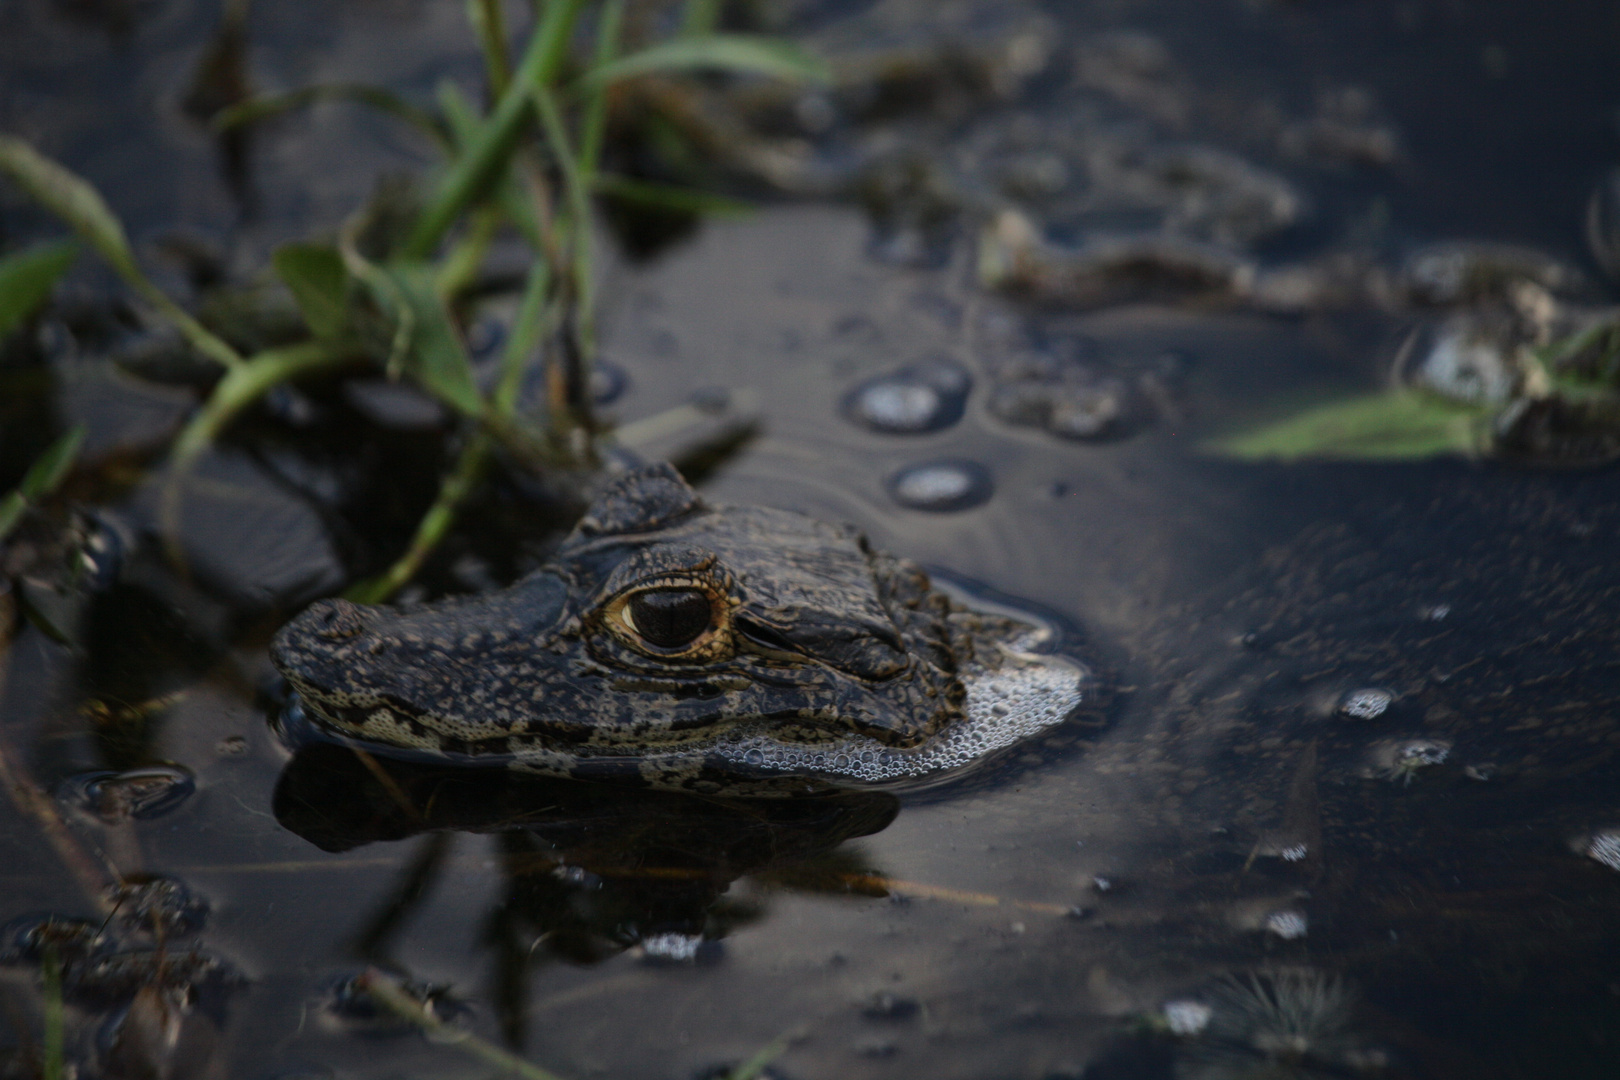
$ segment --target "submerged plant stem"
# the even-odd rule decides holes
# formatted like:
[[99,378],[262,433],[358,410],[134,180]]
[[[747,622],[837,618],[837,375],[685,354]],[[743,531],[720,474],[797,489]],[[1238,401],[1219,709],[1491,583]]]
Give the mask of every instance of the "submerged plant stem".
[[65,1030],[61,963],[55,947],[47,946],[44,957],[43,1046],[42,1077],[46,1080],[61,1080],[64,1076],[64,1060]]
[[420,1027],[426,1032],[507,1073],[514,1074],[528,1080],[563,1080],[557,1075],[524,1060],[474,1035],[444,1023],[377,969],[370,969],[362,978],[360,984],[375,1000],[400,1017]]
[[505,93],[511,81],[512,73],[507,51],[507,39],[504,16],[500,0],[467,0],[468,19],[477,34],[484,57],[491,93],[497,99]]
[[345,592],[346,598],[360,603],[380,603],[390,598],[416,575],[427,558],[449,532],[461,504],[482,477],[492,448],[492,438],[480,430],[474,433],[462,451],[452,472],[444,478],[435,501],[422,518],[406,552],[381,576],[358,583]]
[[19,811],[34,819],[57,854],[95,907],[105,907],[104,887],[109,877],[115,879],[119,876],[115,868],[110,868],[104,873],[84,851],[57,811],[55,801],[39,787],[20,765],[15,767],[11,763],[5,746],[0,744],[0,785],[4,786]]

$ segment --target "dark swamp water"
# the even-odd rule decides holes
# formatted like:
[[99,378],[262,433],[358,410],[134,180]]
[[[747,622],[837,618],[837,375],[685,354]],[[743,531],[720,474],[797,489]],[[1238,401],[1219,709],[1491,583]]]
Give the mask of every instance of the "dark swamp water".
[[[66,1056],[85,1075],[300,1077],[487,1076],[493,1068],[378,1011],[349,981],[371,964],[432,989],[439,1014],[568,1078],[717,1076],[781,1039],[769,1076],[942,1078],[1605,1077],[1620,1075],[1620,871],[1620,691],[1620,485],[1612,466],[1551,467],[1505,453],[1481,460],[1241,462],[1204,453],[1208,438],[1298,404],[1379,387],[1402,341],[1478,298],[1419,296],[1419,256],[1445,240],[1523,244],[1581,275],[1580,304],[1613,303],[1604,245],[1587,242],[1588,200],[1620,158],[1620,10],[1614,4],[1183,0],[991,5],[804,2],[772,24],[834,55],[869,48],[953,49],[976,74],[944,92],[805,95],[783,123],[802,152],[748,217],[708,222],[640,262],[607,245],[600,271],[604,411],[636,452],[656,458],[749,419],[752,435],[701,461],[705,496],[855,522],[881,547],[1054,613],[1108,688],[1095,709],[953,788],[742,805],[367,763],[329,744],[292,754],[273,731],[269,635],[307,602],[384,568],[403,546],[447,464],[452,428],[436,405],[371,378],[293,390],[245,416],[188,480],[174,560],[159,541],[161,449],[198,395],[112,365],[142,333],[106,312],[117,287],[86,258],[0,378],[0,479],[8,489],[56,432],[87,423],[79,480],[68,484],[96,571],[58,611],[72,644],[18,623],[1,658],[0,743],[13,798],[0,804],[0,1058],[10,1076],[35,1070],[51,994],[28,932],[48,913],[103,940],[67,987]],[[410,133],[347,102],[293,114],[224,149],[188,113],[193,75],[220,22],[217,5],[189,0],[17,0],[0,8],[0,129],[21,135],[100,186],[161,281],[183,295],[201,271],[246,276],[283,240],[337,227],[386,172],[422,172],[431,159]],[[480,63],[460,4],[422,0],[261,3],[247,19],[246,73],[258,89],[366,81],[428,101],[439,78],[474,79]],[[1074,302],[992,291],[979,278],[987,228],[1015,238],[1024,221],[1070,251],[1103,232],[1184,238],[1216,283],[1140,275]],[[500,473],[424,571],[417,596],[493,588],[536,564],[575,514],[545,485]],[[971,379],[934,430],[895,434],[857,423],[868,381],[926,362]],[[984,487],[943,512],[901,506],[908,468],[968,461]],[[7,248],[60,230],[9,187],[0,192],[0,239]],[[127,897],[110,916],[105,886],[168,880],[167,922]],[[496,300],[470,334],[498,337],[510,309]]]

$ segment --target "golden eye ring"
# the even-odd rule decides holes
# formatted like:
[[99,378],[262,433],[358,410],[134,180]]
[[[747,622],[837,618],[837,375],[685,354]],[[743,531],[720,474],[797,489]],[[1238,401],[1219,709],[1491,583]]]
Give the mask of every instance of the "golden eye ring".
[[642,653],[662,659],[713,660],[731,652],[731,612],[734,605],[728,596],[706,580],[675,576],[641,583],[617,595],[603,609],[604,622],[615,636]]

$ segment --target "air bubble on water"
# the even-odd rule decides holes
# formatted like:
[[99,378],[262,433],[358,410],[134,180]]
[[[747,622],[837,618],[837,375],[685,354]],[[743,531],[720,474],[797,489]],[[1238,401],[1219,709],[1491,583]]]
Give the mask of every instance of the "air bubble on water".
[[600,360],[591,366],[588,379],[587,392],[593,405],[604,406],[611,404],[620,398],[628,387],[629,378],[624,369],[610,362]]
[[1394,700],[1394,695],[1387,690],[1376,688],[1364,688],[1348,692],[1340,702],[1340,711],[1351,718],[1361,720],[1370,720],[1379,717],[1387,710]]
[[936,512],[959,511],[980,505],[987,501],[993,492],[993,482],[989,473],[984,467],[974,462],[961,460],[943,460],[909,467],[893,475],[888,482],[888,490],[895,501],[908,508]]
[[1195,1036],[1201,1034],[1209,1024],[1214,1010],[1208,1005],[1194,1000],[1177,1000],[1164,1003],[1161,1009],[1165,1024],[1171,1034],[1179,1036]]
[[941,407],[941,396],[933,387],[892,382],[882,382],[866,387],[852,403],[850,411],[869,426],[882,431],[926,431]]
[[1293,910],[1271,912],[1266,918],[1263,926],[1267,931],[1286,940],[1294,940],[1305,936],[1308,929],[1308,921],[1305,913]]
[[848,419],[872,430],[890,434],[918,434],[939,431],[957,422],[962,417],[972,378],[962,366],[948,359],[940,358],[914,364],[860,383],[844,398],[843,411]]

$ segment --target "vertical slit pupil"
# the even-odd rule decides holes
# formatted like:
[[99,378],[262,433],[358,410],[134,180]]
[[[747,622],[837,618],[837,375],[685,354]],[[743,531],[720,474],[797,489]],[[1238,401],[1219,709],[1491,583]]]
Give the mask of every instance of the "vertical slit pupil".
[[654,645],[663,648],[677,648],[692,642],[710,628],[712,613],[709,598],[701,591],[689,589],[662,589],[643,592],[634,596],[629,603],[631,617],[640,636]]

